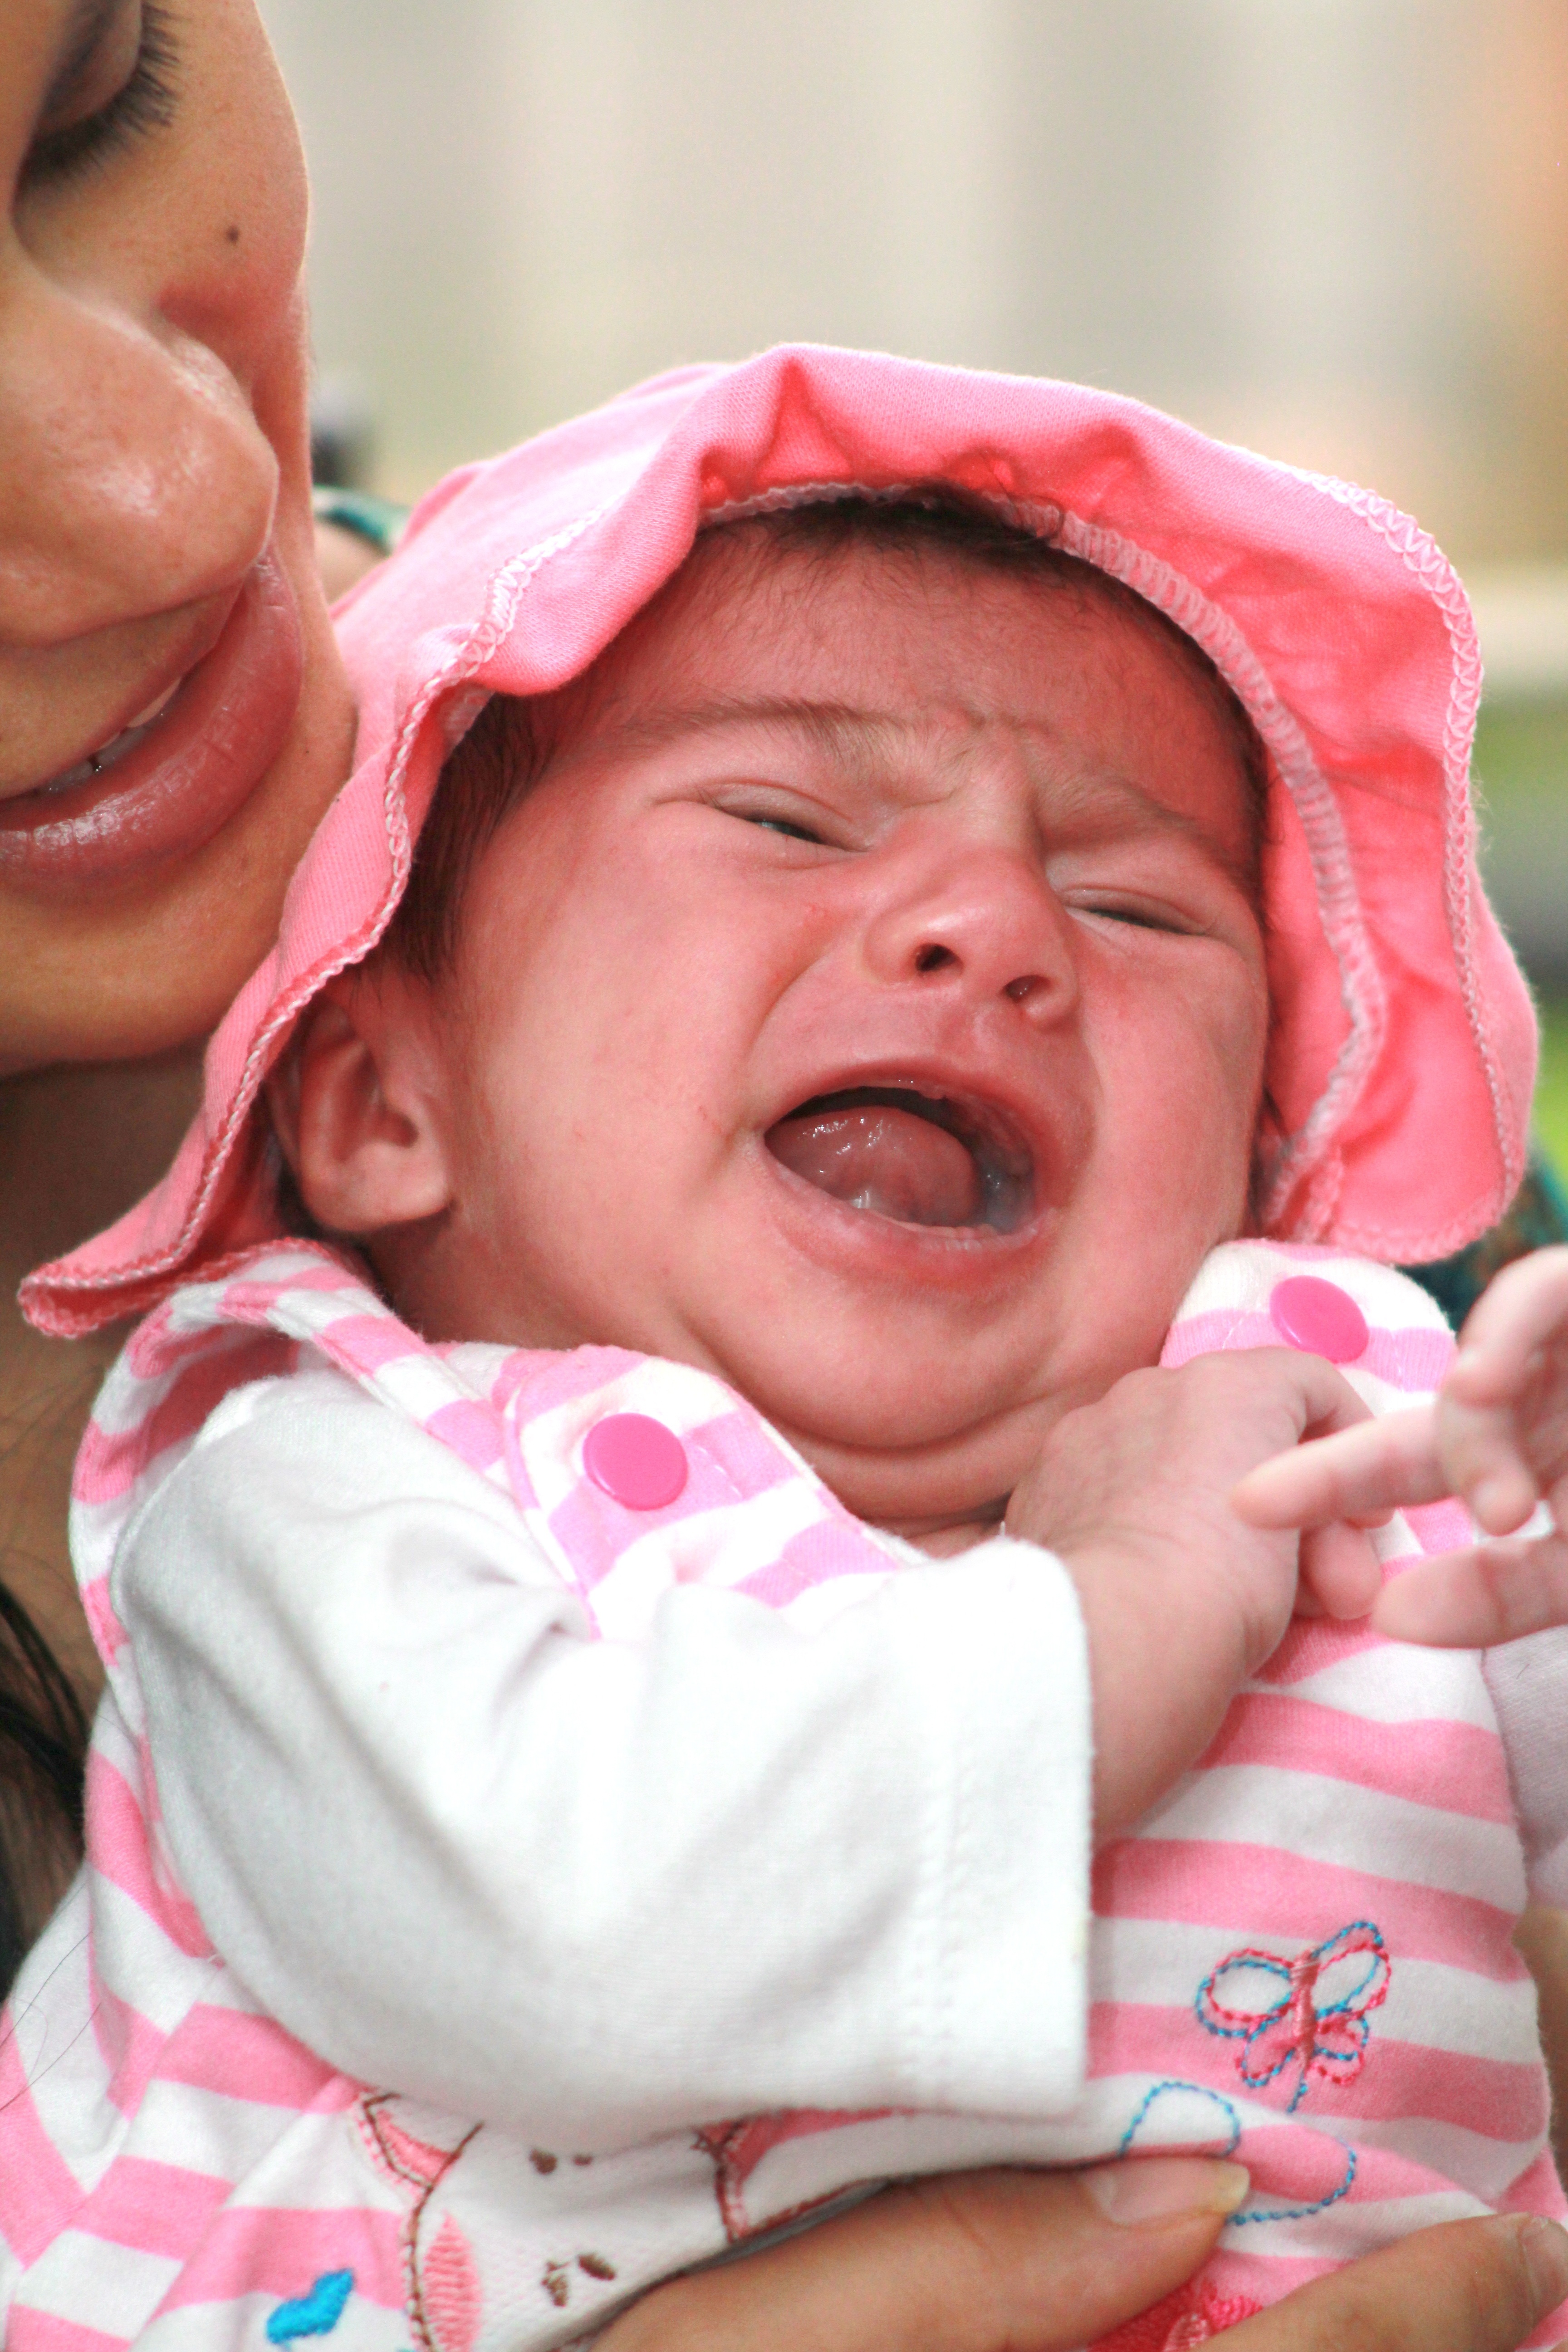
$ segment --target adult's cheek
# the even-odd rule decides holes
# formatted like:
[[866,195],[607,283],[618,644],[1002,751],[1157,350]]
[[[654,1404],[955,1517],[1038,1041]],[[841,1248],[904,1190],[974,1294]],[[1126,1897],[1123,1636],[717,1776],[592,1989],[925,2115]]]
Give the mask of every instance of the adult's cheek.
[[234,589],[260,552],[269,528],[277,492],[277,459],[238,383],[206,345],[54,284],[13,246],[0,256],[0,646],[43,650]]

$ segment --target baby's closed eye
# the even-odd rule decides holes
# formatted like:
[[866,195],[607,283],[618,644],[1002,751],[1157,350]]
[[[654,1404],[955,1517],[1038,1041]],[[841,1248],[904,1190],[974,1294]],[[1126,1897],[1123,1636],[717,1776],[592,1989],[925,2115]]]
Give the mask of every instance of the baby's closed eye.
[[1067,902],[1074,912],[1110,920],[1124,926],[1185,936],[1207,929],[1192,915],[1169,905],[1104,894],[1074,894]]
[[761,812],[733,811],[742,821],[763,829],[773,831],[784,836],[819,845],[826,845],[821,834],[796,820],[770,813]]

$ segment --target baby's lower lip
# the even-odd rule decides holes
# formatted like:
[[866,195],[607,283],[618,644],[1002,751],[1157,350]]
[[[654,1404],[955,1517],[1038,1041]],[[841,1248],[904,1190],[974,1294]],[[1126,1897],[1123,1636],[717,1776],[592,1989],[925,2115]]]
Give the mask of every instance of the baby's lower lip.
[[298,608],[287,576],[270,546],[251,572],[216,644],[144,727],[126,730],[93,763],[0,803],[0,885],[48,897],[126,885],[201,848],[240,808],[275,760],[294,720],[302,677],[302,646]]

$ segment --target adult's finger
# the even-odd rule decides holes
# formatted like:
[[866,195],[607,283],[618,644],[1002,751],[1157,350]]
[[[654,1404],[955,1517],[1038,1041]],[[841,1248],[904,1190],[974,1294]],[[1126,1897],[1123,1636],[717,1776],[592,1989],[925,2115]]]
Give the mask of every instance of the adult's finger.
[[1311,2284],[1226,2334],[1225,2352],[1511,2352],[1568,2295],[1568,2236],[1554,2224],[1531,2215],[1438,2224]]
[[1068,2352],[1136,2315],[1182,2284],[1211,2252],[1225,2216],[1246,2195],[1247,2175],[1237,2167],[1186,2158],[1149,2158],[1076,2175],[1001,2170],[946,2177],[886,2189],[840,2218],[752,2256],[668,2283],[633,2307],[601,2338],[600,2352]]
[[1239,1481],[1232,1496],[1233,1507],[1247,1523],[1264,1528],[1314,1528],[1336,1521],[1363,1519],[1395,1507],[1439,1499],[1448,1491],[1438,1457],[1436,1416],[1428,1406],[1359,1423],[1271,1457]]

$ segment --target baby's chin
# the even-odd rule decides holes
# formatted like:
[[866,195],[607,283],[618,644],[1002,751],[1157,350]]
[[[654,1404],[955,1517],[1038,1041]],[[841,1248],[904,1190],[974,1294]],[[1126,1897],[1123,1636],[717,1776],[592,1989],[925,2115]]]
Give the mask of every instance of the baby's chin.
[[749,1334],[743,1361],[725,1360],[723,1351],[704,1351],[705,1360],[809,1462],[832,1490],[856,1516],[934,1548],[934,1539],[953,1534],[943,1549],[960,1549],[999,1524],[1013,1487],[1036,1458],[1047,1433],[1064,1408],[1056,1395],[1020,1394],[1003,1402],[958,1386],[939,1364],[922,1363],[889,1339],[880,1350],[859,1350],[858,1363],[823,1362],[803,1349],[785,1363],[758,1360],[765,1355]]
[[1099,1325],[1081,1297],[1054,1297],[1048,1290],[1022,1313],[1005,1313],[994,1324],[957,1318],[950,1324],[900,1313],[888,1298],[838,1298],[837,1315],[820,1292],[774,1296],[768,1317],[693,1318],[688,1341],[661,1348],[716,1372],[807,1459],[830,1488],[856,1516],[937,1549],[960,1549],[999,1525],[1016,1484],[1033,1468],[1050,1433],[1069,1412],[1099,1401],[1121,1377],[1157,1363],[1170,1318],[1158,1306]]

